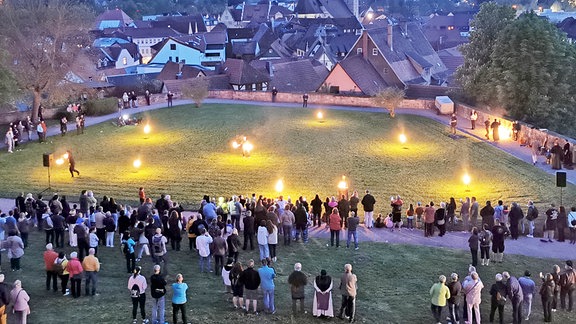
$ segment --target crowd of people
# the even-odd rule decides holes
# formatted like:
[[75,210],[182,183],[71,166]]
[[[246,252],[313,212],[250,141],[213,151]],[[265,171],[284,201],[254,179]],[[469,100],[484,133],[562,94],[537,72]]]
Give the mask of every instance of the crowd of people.
[[[339,247],[341,230],[347,230],[346,248],[359,249],[358,230],[361,221],[359,215],[363,213],[366,230],[384,226],[396,231],[424,228],[424,236],[432,236],[437,227],[439,236],[456,229],[471,233],[469,244],[472,255],[472,267],[477,267],[479,249],[482,265],[490,265],[490,247],[495,262],[503,262],[504,240],[508,236],[515,240],[527,228],[527,236],[534,236],[534,220],[540,215],[533,203],[529,202],[526,217],[518,204],[512,203],[510,209],[500,200],[494,208],[489,201],[481,210],[475,197],[463,199],[459,207],[453,197],[436,209],[434,202],[409,204],[407,209],[400,195],[391,197],[389,214],[383,220],[381,214],[374,220],[377,201],[368,189],[361,199],[355,190],[349,198],[326,197],[324,201],[317,194],[309,204],[304,196],[294,200],[280,196],[276,198],[234,196],[228,199],[204,196],[199,209],[190,216],[168,195],[162,195],[154,203],[142,187],[138,197],[141,203],[135,208],[117,203],[114,198],[105,196],[98,201],[91,191],[82,190],[77,203],[71,204],[65,196],[54,195],[48,202],[39,196],[20,194],[15,201],[15,208],[0,217],[0,236],[8,235],[2,246],[7,249],[12,271],[20,271],[19,259],[23,257],[30,231],[35,228],[45,233],[46,250],[44,256],[47,289],[77,298],[81,296],[83,280],[85,295],[98,295],[99,249],[120,246],[126,262],[126,272],[130,274],[128,286],[132,300],[134,321],[137,321],[138,307],[143,321],[148,322],[146,308],[146,293],[153,297],[152,323],[164,323],[166,279],[175,269],[169,270],[168,252],[183,250],[182,239],[188,237],[188,250],[198,255],[198,272],[212,273],[221,277],[225,286],[233,295],[232,306],[248,313],[258,313],[259,290],[265,312],[273,314],[276,310],[274,300],[278,241],[281,236],[285,247],[296,241],[308,242],[308,229],[325,225],[331,232],[330,246]],[[565,229],[570,227],[571,243],[575,241],[576,209],[567,214],[563,206],[558,211],[552,204],[546,212],[546,242],[552,242],[556,230],[560,241],[564,240]],[[323,269],[314,280],[313,316],[333,317],[332,297],[333,281]],[[352,266],[347,264],[339,284],[342,302],[338,316],[355,321],[356,276],[352,273]],[[308,283],[307,277],[302,275],[302,264],[297,263],[288,279],[291,289],[294,313],[304,311],[304,288]],[[175,282],[172,286],[172,310],[174,324],[180,311],[186,324],[186,285],[180,273],[174,277]],[[451,297],[458,298],[454,292],[449,296],[442,286],[447,279],[442,277],[432,290],[434,315],[438,315]],[[566,280],[556,280],[556,287],[564,287],[563,299],[571,299],[576,286],[576,273],[571,278],[567,261]],[[482,285],[474,270],[462,284],[464,290],[471,285],[480,293]],[[147,279],[141,273],[145,258],[152,260],[154,275]],[[479,312],[475,304],[479,300],[471,291],[465,314]],[[255,250],[257,244],[259,255],[258,262],[248,257],[239,258],[241,251]],[[458,309],[450,308],[450,316],[458,318]],[[63,251],[66,245],[73,249],[68,258]],[[559,232],[558,222],[567,224]],[[255,270],[257,262],[263,265]],[[508,282],[504,272],[504,282]]]
[[[552,322],[553,313],[557,311],[559,305],[563,311],[572,312],[574,293],[576,289],[576,271],[571,260],[567,260],[562,272],[559,265],[554,265],[551,272],[544,274],[540,271],[541,284],[539,290],[531,275],[530,271],[525,271],[522,277],[518,278],[506,271],[496,274],[494,283],[490,287],[490,310],[489,319],[490,323],[494,322],[496,311],[498,311],[499,323],[504,323],[504,312],[505,306],[509,300],[512,307],[513,324],[519,324],[524,320],[529,321],[532,313],[533,300],[538,293],[541,298],[544,316],[542,322]],[[445,275],[440,275],[437,282],[430,287],[431,305],[431,310],[436,323],[441,323],[444,310],[447,309],[447,320],[451,323],[459,323],[463,321],[467,323],[481,323],[481,316],[480,307],[482,291],[485,287],[475,267],[471,265],[468,270],[468,274],[461,283],[457,273],[451,273],[449,281]]]

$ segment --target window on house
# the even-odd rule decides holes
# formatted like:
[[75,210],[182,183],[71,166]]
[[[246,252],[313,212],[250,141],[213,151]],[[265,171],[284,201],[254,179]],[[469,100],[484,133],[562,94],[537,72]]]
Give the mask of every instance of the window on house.
[[175,60],[175,62],[179,62],[179,57],[176,57]]
[[176,44],[170,44],[170,50],[176,50]]
[[123,57],[122,60],[123,65],[127,65],[127,58],[125,57]]
[[172,61],[172,56],[169,56],[169,61]]
[[362,54],[362,48],[357,48],[357,54]]
[[373,48],[372,51],[372,55],[376,56],[377,54],[378,56],[378,49],[377,48]]

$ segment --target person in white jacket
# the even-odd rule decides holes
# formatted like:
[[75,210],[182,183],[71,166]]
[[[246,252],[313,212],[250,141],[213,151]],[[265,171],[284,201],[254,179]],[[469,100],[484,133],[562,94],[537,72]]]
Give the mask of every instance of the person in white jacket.
[[269,255],[271,259],[272,259],[275,263],[277,259],[276,256],[276,247],[278,243],[278,230],[277,226],[272,223],[272,221],[268,220],[266,224],[266,227],[268,231],[268,239]]
[[260,260],[262,260],[266,259],[270,257],[268,242],[269,232],[266,226],[266,221],[262,220],[260,223],[258,228],[257,239],[259,247],[260,255]]
[[[202,234],[196,238],[196,248],[198,251],[200,258],[200,272],[204,272],[204,267],[207,272],[212,272],[210,258],[210,245],[213,241],[213,239],[208,233],[205,228],[202,228],[200,232]],[[206,263],[206,268],[204,266]]]

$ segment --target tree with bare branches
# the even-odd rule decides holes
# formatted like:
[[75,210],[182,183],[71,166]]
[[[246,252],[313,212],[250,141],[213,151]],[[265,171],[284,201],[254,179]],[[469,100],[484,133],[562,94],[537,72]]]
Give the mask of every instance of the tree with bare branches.
[[9,59],[5,67],[12,72],[20,88],[33,94],[32,117],[36,121],[40,104],[44,97],[49,101],[53,98],[61,98],[63,94],[70,90],[72,86],[66,79],[70,64],[79,51],[89,45],[89,28],[94,16],[90,9],[77,0],[8,0],[0,8],[0,45],[7,52]]
[[209,80],[204,77],[198,77],[190,79],[186,80],[187,81],[181,88],[182,97],[192,99],[195,103],[198,108],[200,107],[205,98],[207,98],[209,94]]

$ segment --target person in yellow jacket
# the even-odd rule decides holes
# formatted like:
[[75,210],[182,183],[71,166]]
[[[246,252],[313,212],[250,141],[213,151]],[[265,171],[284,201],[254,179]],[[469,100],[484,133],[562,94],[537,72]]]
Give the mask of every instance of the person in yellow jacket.
[[186,225],[186,232],[188,233],[189,245],[189,249],[190,251],[195,250],[195,240],[196,236],[195,232],[191,229],[195,219],[195,217],[191,216],[191,218],[190,216]]
[[439,282],[433,284],[430,290],[431,300],[431,309],[435,319],[436,323],[441,323],[442,312],[447,303],[447,301],[450,297],[450,293],[449,288],[445,284],[447,278],[443,275],[439,275]]

